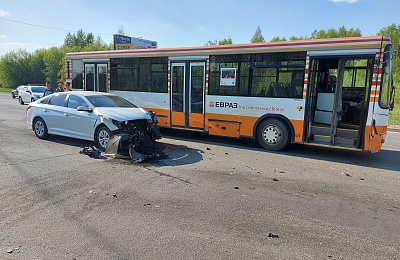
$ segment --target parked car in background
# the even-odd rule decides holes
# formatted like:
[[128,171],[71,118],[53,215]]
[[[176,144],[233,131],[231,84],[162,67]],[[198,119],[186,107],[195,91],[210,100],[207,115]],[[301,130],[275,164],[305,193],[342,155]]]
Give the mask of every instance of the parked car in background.
[[18,98],[19,96],[19,92],[26,86],[21,86],[23,85],[19,86],[13,90],[12,90],[11,94],[13,99]]
[[47,88],[43,86],[24,86],[22,90],[20,91],[19,96],[19,100],[20,104],[28,103],[33,102],[37,100],[42,97],[44,92]]
[[28,105],[27,110],[27,120],[28,128],[33,130],[38,138],[45,139],[50,134],[76,138],[93,141],[97,144],[100,150],[105,150],[106,146],[112,135],[117,135],[121,137],[121,146],[129,147],[134,149],[148,145],[151,146],[160,136],[157,124],[158,121],[154,114],[136,106],[128,101],[118,96],[109,93],[78,91],[55,93],[44,97]]

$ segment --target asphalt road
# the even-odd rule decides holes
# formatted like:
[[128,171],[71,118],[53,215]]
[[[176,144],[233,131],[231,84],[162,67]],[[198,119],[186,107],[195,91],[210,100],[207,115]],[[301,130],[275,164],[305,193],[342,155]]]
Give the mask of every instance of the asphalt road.
[[169,158],[149,163],[137,164],[123,158],[108,158],[94,159],[79,153],[89,142],[68,138],[52,136],[47,140],[40,140],[26,127],[25,114],[27,105],[21,105],[8,94],[0,93],[0,259],[400,259],[400,132],[389,132],[384,148],[375,154],[293,145],[283,152],[269,152],[248,141],[212,137],[196,133],[163,131],[164,137],[161,141],[166,147]]

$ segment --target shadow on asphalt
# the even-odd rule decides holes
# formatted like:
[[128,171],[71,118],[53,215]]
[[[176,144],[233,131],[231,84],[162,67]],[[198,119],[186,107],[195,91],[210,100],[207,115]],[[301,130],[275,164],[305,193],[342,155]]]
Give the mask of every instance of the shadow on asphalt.
[[273,154],[283,154],[289,156],[320,160],[353,165],[357,165],[365,167],[395,171],[400,171],[400,151],[390,150],[385,150],[384,145],[382,150],[377,153],[372,154],[367,152],[363,152],[321,147],[297,144],[293,144],[283,151],[278,152],[266,150],[260,147],[258,143],[250,139],[241,139],[227,138],[218,136],[214,136],[203,133],[182,130],[170,129],[162,129],[161,131],[163,136],[174,139],[182,139],[189,140],[205,144],[223,146],[227,148],[227,153],[229,148],[258,151]]
[[[204,133],[173,129],[161,129],[162,136],[172,139],[181,140],[187,140],[204,144],[215,145],[227,148],[226,152],[229,153],[229,148],[257,151],[272,154],[281,154],[289,156],[305,158],[360,166],[378,169],[382,169],[394,171],[400,171],[400,151],[382,149],[379,153],[372,154],[365,152],[361,152],[312,146],[293,144],[283,151],[278,152],[265,150],[261,148],[258,144],[250,139],[235,139],[209,135]],[[158,142],[165,147],[164,152],[169,155],[167,159],[156,160],[151,162],[159,166],[174,166],[192,164],[201,161],[203,158],[204,150],[195,149],[182,145],[169,144],[162,139]],[[51,135],[46,141],[58,143],[73,146],[80,148],[77,153],[85,147],[95,143],[88,141],[66,137]],[[128,156],[121,155],[114,158],[116,160],[122,160],[128,163],[133,163]],[[205,145],[204,149],[208,148]]]

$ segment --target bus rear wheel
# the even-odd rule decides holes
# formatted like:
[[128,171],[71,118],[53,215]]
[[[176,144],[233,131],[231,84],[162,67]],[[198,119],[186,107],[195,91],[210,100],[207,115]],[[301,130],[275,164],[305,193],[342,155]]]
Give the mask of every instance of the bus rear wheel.
[[278,151],[282,150],[288,146],[289,142],[289,134],[290,132],[288,128],[285,123],[278,119],[274,118],[268,118],[260,123],[257,129],[257,140],[264,149]]

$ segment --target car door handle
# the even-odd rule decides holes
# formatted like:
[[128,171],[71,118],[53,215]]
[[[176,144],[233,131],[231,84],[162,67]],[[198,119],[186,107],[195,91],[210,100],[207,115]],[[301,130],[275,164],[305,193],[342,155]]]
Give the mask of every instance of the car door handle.
[[50,111],[46,109],[43,111],[47,113]]
[[65,116],[69,117],[71,115],[67,113],[64,113],[64,117]]

